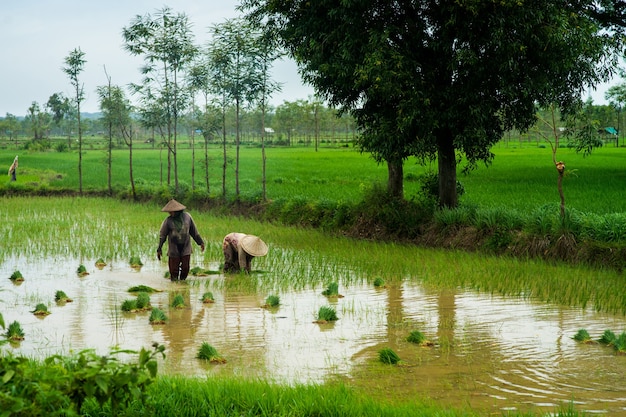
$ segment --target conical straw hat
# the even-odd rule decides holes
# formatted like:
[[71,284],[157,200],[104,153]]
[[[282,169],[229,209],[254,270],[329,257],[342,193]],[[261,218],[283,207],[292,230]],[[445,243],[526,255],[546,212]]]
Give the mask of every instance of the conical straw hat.
[[163,212],[176,212],[184,210],[187,207],[182,204],[173,199],[172,199],[160,210]]
[[241,245],[244,251],[248,254],[255,257],[261,256],[265,256],[268,251],[268,246],[259,237],[252,235],[246,235],[241,241]]

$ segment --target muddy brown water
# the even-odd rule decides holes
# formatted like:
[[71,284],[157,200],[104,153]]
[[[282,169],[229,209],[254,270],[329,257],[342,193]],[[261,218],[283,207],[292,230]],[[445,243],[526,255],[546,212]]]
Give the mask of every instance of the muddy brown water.
[[[164,263],[147,262],[139,271],[120,261],[99,269],[88,262],[69,258],[43,259],[33,263],[18,257],[8,257],[0,265],[0,309],[7,325],[17,319],[26,333],[24,342],[5,345],[0,350],[39,359],[57,353],[66,354],[90,347],[105,355],[113,347],[138,350],[156,341],[166,346],[167,357],[160,365],[160,373],[200,376],[222,375],[265,378],[282,383],[320,383],[336,377],[386,399],[432,398],[447,406],[464,407],[496,414],[511,410],[551,413],[560,405],[574,403],[577,410],[614,416],[626,416],[626,356],[619,355],[611,348],[597,344],[582,344],[571,339],[583,327],[596,339],[608,328],[618,334],[626,329],[626,318],[582,310],[461,290],[430,289],[407,281],[400,286],[377,289],[367,283],[339,287],[343,298],[329,299],[322,295],[323,287],[278,293],[281,303],[276,309],[261,309],[268,294],[248,294],[229,290],[223,280],[254,279],[258,277],[212,275],[191,278],[187,284],[175,284],[164,278]],[[122,301],[135,297],[126,290],[141,283],[164,291],[151,295],[151,304],[164,310],[170,319],[166,325],[149,325],[149,313],[121,313]],[[209,342],[228,362],[214,366],[195,358],[202,342]],[[334,307],[340,320],[323,326],[314,322],[320,307],[328,305]],[[396,367],[378,362],[378,350],[389,346],[403,359]],[[411,330],[420,330],[435,344],[430,347],[415,346],[405,340]],[[51,314],[41,319],[30,312],[39,301],[48,304]],[[172,297],[182,293],[188,307],[178,310],[169,308]],[[53,298],[56,290],[63,290],[74,302],[58,306]],[[18,286],[7,278],[18,269],[26,279]],[[215,304],[203,304],[199,298],[206,291],[214,292]],[[76,267],[83,262],[91,274],[81,278],[76,275]],[[203,266],[216,271],[218,264]]]

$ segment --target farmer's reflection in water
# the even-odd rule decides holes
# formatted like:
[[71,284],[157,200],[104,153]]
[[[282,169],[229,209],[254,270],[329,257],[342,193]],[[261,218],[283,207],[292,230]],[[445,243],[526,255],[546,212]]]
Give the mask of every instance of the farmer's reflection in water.
[[[169,319],[167,324],[161,327],[162,334],[166,343],[166,348],[168,367],[175,369],[183,369],[182,363],[193,359],[195,353],[189,350],[194,348],[195,333],[200,326],[204,314],[201,309],[195,318],[193,316],[191,299],[190,298],[190,289],[185,286],[181,286],[177,291],[173,291],[168,294],[169,314]],[[182,296],[185,304],[173,307],[174,299],[178,296]]]

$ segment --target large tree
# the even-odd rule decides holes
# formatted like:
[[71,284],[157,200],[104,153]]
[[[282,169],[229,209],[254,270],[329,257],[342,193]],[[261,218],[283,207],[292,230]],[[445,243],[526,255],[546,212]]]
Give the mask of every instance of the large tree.
[[182,87],[182,79],[186,69],[197,53],[192,28],[187,15],[183,13],[174,13],[170,7],[164,7],[153,14],[137,15],[128,27],[123,28],[124,48],[133,55],[143,55],[145,64],[141,71],[144,77],[141,84],[133,84],[133,90],[140,95],[142,104],[140,110],[144,123],[147,127],[164,129],[168,151],[168,184],[170,183],[171,161],[173,158],[175,189],[178,194],[177,135],[178,122],[190,99],[186,89]]
[[604,32],[593,13],[600,12],[595,1],[538,0],[533,2],[480,0],[449,1],[379,0],[348,1],[320,0],[313,5],[309,0],[244,0],[242,6],[252,21],[265,21],[279,36],[283,45],[297,62],[304,80],[314,86],[320,96],[352,113],[360,130],[359,145],[363,151],[370,152],[377,161],[387,163],[389,171],[389,190],[398,197],[402,196],[402,164],[410,156],[438,161],[439,185],[439,201],[442,206],[455,207],[458,203],[456,189],[457,163],[463,155],[469,169],[480,161],[489,162],[494,158],[489,148],[510,128],[525,130],[535,123],[536,105],[557,104],[564,113],[573,112],[581,103],[581,96],[587,87],[609,78],[615,63],[615,39]]

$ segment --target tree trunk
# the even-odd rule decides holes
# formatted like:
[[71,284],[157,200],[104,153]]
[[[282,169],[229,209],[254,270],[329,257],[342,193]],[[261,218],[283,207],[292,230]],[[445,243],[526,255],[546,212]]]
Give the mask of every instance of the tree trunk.
[[403,162],[401,159],[392,161],[390,160],[387,161],[388,171],[388,179],[387,190],[394,198],[403,199]]
[[458,199],[456,187],[456,160],[455,151],[452,138],[452,134],[447,129],[443,129],[437,132],[438,152],[439,203],[440,207],[455,208],[458,206]]

